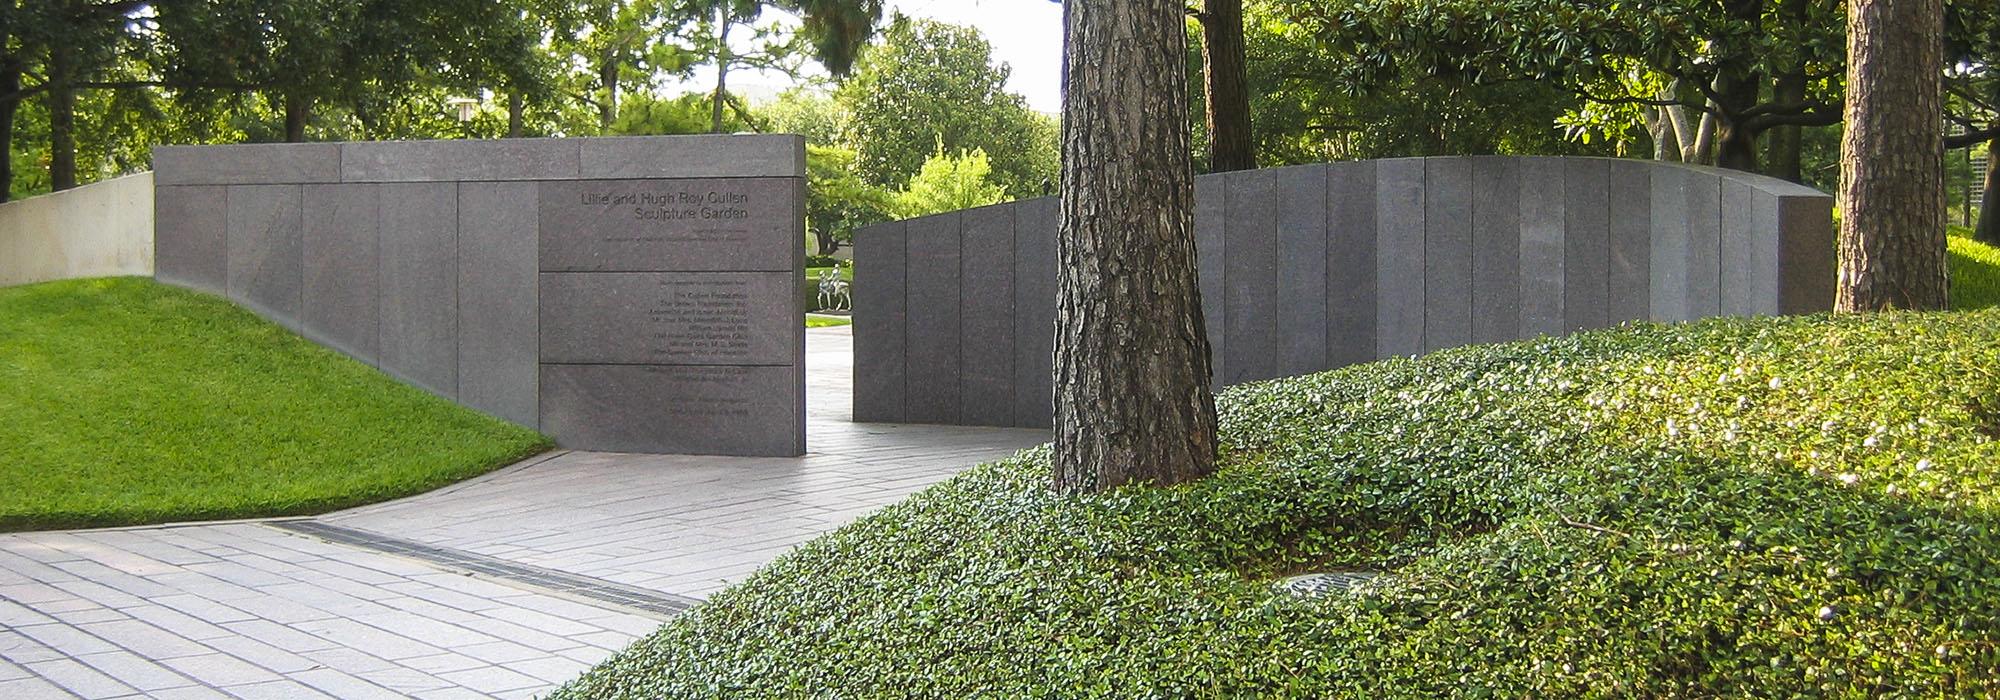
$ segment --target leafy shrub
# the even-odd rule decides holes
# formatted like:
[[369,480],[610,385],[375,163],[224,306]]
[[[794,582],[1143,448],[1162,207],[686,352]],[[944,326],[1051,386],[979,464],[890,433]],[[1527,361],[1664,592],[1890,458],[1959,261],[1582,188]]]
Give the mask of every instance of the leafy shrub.
[[[979,467],[796,550],[559,690],[557,698],[748,697],[1755,697],[1810,696],[1957,697],[2000,695],[2000,518],[2000,310],[1963,313],[1720,320],[1677,326],[1650,325],[1450,351],[1233,388],[1222,397],[1224,467],[1216,477],[1185,486],[1069,498],[1050,493],[1045,450]],[[1275,590],[1271,581],[1294,572],[1353,568],[1389,573],[1356,592],[1308,599]]]

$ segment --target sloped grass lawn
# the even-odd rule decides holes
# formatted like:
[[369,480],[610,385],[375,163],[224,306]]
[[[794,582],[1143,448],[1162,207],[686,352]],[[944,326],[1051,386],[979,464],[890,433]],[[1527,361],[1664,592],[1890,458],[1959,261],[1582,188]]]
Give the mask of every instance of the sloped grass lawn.
[[1950,251],[1949,270],[1953,308],[1962,310],[2000,306],[2000,249],[1972,239],[1970,230],[1963,227],[1953,227],[1952,235],[1948,240]]
[[396,382],[361,363],[320,347],[221,299],[134,277],[57,282],[0,289],[0,530],[120,525],[204,519],[315,513],[418,493],[493,469],[550,447],[547,438]]
[[[1679,326],[1639,325],[1563,338],[1468,348],[1241,387],[1221,399],[1226,466],[1216,478],[1165,490],[1126,489],[1095,497],[1052,496],[1044,451],[976,469],[792,552],[560,690],[557,698],[752,697],[1353,697],[1980,697],[2000,690],[2000,310],[1973,312],[1715,321]],[[1274,590],[1273,581],[1298,572],[1357,569],[1388,574],[1355,592],[1309,599]]]

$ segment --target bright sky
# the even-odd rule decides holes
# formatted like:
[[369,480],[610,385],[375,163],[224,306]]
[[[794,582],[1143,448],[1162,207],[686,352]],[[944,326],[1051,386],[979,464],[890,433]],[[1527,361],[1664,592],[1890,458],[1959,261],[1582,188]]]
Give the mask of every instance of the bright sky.
[[[887,0],[888,11],[898,11],[911,16],[976,27],[993,46],[995,60],[1011,66],[1008,89],[1025,97],[1031,109],[1051,113],[1060,112],[1061,29],[1061,5],[1047,0]],[[731,72],[730,81],[732,92],[755,99],[772,96],[791,86],[789,77],[776,73]],[[664,85],[669,93],[713,89],[714,71],[704,66],[686,81]]]
[[1043,113],[1060,111],[1062,28],[1062,5],[1046,0],[888,0],[889,7],[907,15],[976,27],[994,47],[995,59],[1013,67],[1008,89],[1026,97],[1030,107]]

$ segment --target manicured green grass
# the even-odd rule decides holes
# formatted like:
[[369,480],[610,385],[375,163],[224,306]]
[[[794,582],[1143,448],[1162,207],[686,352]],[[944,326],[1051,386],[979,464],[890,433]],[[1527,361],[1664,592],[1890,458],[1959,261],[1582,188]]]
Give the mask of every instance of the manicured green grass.
[[[1225,465],[1217,476],[1191,485],[1074,498],[1051,494],[1046,451],[978,468],[797,549],[560,690],[557,698],[918,697],[1992,697],[2000,694],[2000,308],[1978,312],[1720,320],[1674,326],[1638,325],[1569,337],[1466,348],[1235,388],[1220,400]],[[1387,574],[1355,592],[1305,599],[1273,588],[1286,574],[1347,568]]]
[[1953,227],[1952,235],[1949,239],[1951,290],[1953,308],[1963,310],[1993,307],[2000,304],[2000,249],[1971,239],[1970,230],[1963,227]]
[[312,343],[223,300],[137,277],[57,282],[0,289],[0,493],[0,530],[119,525],[238,517],[309,514],[414,494],[485,472],[551,447],[547,438],[404,385],[356,361]]
[[808,313],[805,317],[805,327],[810,328],[847,326],[853,324],[850,316],[815,314]]

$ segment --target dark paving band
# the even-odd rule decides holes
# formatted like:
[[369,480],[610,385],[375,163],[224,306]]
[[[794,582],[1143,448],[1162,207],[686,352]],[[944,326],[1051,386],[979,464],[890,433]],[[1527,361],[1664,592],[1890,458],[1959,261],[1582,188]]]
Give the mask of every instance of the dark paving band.
[[516,563],[480,554],[436,546],[312,520],[269,522],[266,526],[349,546],[413,558],[445,568],[487,576],[519,584],[633,609],[662,617],[673,617],[699,604],[700,600],[599,579]]

